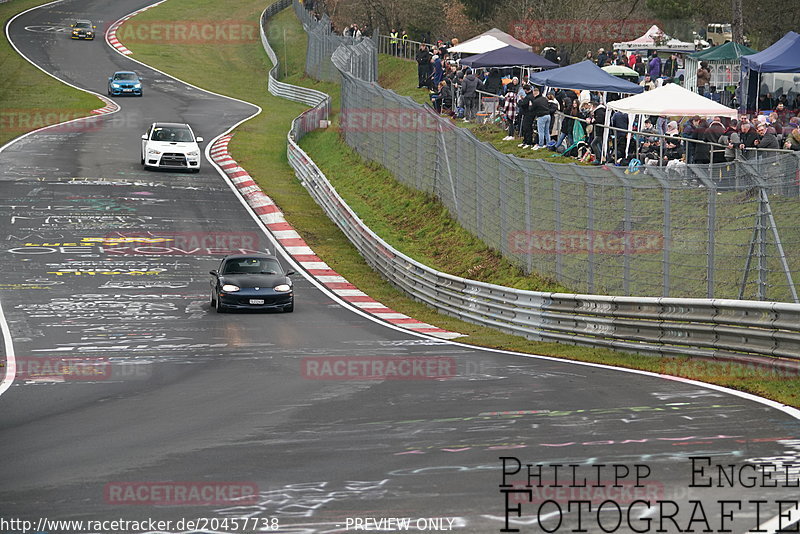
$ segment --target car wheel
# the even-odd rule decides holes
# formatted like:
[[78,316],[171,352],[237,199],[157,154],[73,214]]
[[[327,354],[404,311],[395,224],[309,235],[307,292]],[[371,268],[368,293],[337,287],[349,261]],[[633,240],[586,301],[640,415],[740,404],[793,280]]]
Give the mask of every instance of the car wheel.
[[215,298],[214,303],[214,308],[217,313],[225,313],[227,310],[227,308],[221,304],[221,302],[219,298]]
[[200,168],[194,168],[189,170],[191,171],[189,172],[194,173],[199,173]]
[[[145,162],[145,158],[143,156],[139,159],[141,159],[140,164],[144,166]],[[146,169],[146,166],[145,167]]]
[[294,311],[294,302],[293,302],[289,305],[284,307],[283,310],[284,313],[290,313]]
[[211,308],[215,307],[215,293],[213,289],[212,290],[210,294],[209,304]]

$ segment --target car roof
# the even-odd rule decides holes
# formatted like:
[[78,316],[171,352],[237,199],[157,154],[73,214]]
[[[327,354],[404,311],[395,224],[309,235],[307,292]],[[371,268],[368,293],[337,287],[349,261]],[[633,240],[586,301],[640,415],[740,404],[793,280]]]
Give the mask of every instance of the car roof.
[[133,74],[138,76],[135,72],[131,71],[116,71],[115,70],[114,75],[119,74]]
[[254,253],[250,254],[233,254],[225,256],[223,259],[227,261],[228,260],[245,259],[251,258],[266,259],[270,259],[278,261],[277,257],[273,255],[262,253]]
[[78,23],[87,23],[91,24],[91,20],[85,19],[76,19],[75,21],[76,25]]
[[168,127],[188,127],[190,128],[188,124],[184,123],[175,123],[161,122],[157,122],[152,124],[152,126],[161,128]]

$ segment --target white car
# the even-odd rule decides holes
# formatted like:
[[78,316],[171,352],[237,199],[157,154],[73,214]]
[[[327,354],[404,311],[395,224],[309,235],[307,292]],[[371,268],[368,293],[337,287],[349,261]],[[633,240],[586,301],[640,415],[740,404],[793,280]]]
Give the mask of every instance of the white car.
[[203,137],[195,137],[194,133],[188,124],[172,123],[153,123],[146,134],[142,134],[141,163],[145,169],[151,168],[172,169],[185,169],[196,173],[200,170],[201,153],[198,143],[203,141]]

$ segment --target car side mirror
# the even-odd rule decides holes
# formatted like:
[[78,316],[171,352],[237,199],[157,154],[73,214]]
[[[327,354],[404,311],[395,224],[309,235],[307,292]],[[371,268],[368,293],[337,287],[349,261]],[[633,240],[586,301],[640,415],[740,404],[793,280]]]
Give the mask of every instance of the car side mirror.
[[290,271],[286,272],[286,276],[290,276],[295,274],[297,273],[293,270],[288,270]]
[[203,137],[197,137],[196,140],[197,143],[200,143],[204,141]]
[[219,274],[217,270],[211,270],[210,269],[209,274],[216,276],[220,275]]
[[141,137],[142,140],[147,140],[147,134],[143,134]]

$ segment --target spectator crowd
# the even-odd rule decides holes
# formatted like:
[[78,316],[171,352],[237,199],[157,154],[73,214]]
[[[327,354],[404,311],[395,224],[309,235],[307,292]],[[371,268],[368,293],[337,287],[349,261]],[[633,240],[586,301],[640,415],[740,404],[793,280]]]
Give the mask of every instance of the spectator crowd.
[[[511,69],[474,69],[458,64],[458,54],[449,54],[448,49],[458,41],[454,39],[449,43],[439,42],[433,46],[419,44],[415,59],[418,66],[418,87],[430,90],[432,105],[437,112],[468,122],[476,121],[481,98],[498,102],[494,115],[507,133],[503,141],[518,141],[518,148],[536,150],[547,149],[588,162],[627,165],[635,159],[646,165],[703,164],[753,158],[775,149],[800,150],[800,114],[786,94],[775,100],[769,93],[760,99],[760,109],[772,111],[750,117],[743,115],[737,119],[688,117],[672,120],[668,117],[645,117],[641,124],[631,123],[627,113],[613,112],[609,118],[610,127],[606,160],[602,161],[605,123],[608,110],[598,92],[551,88],[546,94],[543,88],[528,83],[527,76],[516,75]],[[647,91],[677,81],[674,77],[683,65],[675,53],[663,60],[656,51],[647,58],[635,53],[607,53],[600,48],[596,60],[590,51],[586,57],[601,66],[612,64],[628,66],[641,75],[640,83]],[[708,87],[708,78],[698,72],[698,91],[713,99],[714,87]],[[620,96],[608,94],[609,102]]]

